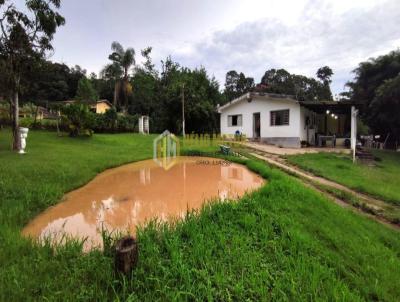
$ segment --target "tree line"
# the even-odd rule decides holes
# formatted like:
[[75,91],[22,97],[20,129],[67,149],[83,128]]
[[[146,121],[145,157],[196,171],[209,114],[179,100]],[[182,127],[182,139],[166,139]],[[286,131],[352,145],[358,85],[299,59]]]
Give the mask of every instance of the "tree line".
[[376,58],[372,58],[359,64],[357,68],[353,71],[355,75],[354,79],[346,84],[350,91],[341,94],[345,98],[362,104],[361,117],[370,129],[371,133],[379,135],[393,146],[397,145],[400,141],[400,50],[396,50]]
[[230,71],[226,74],[224,96],[225,94],[225,101],[229,101],[240,96],[247,92],[253,91],[291,95],[300,101],[312,101],[333,100],[330,88],[331,79],[333,72],[329,66],[325,66],[318,69],[316,73],[317,79],[311,77],[307,77],[303,75],[292,74],[284,69],[270,69],[265,72],[258,84],[255,84],[254,78],[250,77],[246,77],[244,73],[233,70]]

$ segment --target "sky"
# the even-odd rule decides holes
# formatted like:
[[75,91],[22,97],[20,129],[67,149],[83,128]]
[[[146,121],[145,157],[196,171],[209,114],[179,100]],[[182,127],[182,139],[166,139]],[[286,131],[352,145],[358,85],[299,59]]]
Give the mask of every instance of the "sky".
[[273,68],[284,68],[292,73],[314,76],[318,68],[327,65],[333,69],[334,73],[331,89],[335,94],[344,90],[344,84],[353,78],[352,70],[362,61],[387,53],[400,47],[400,0],[335,0],[331,1],[313,0],[168,0],[62,0],[61,14],[66,18],[66,24],[57,31],[53,43],[55,51],[50,60],[65,63],[70,66],[78,64],[89,72],[98,73],[108,61],[111,43],[118,40],[124,47],[133,47],[136,51],[136,60],[139,65],[142,60],[140,50],[148,46],[153,46],[152,59],[157,64],[169,55],[181,65],[192,68],[204,66],[219,82],[223,87],[226,71],[235,70],[251,77],[258,83],[266,70]]

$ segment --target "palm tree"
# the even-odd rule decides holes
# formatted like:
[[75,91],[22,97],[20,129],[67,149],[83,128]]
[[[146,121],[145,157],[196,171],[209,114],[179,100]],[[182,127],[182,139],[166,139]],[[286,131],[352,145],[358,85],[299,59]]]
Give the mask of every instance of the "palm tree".
[[[106,67],[115,77],[115,78],[119,77],[119,81],[124,95],[124,102],[123,106],[125,110],[128,105],[128,96],[132,89],[129,83],[129,71],[132,66],[135,65],[135,52],[133,48],[128,48],[125,50],[120,43],[116,42],[112,42],[111,49],[113,52],[109,55],[109,59],[113,62]],[[115,84],[114,98],[116,98],[116,92],[118,89],[117,84]],[[113,101],[116,102],[116,100]]]
[[123,72],[121,68],[118,64],[114,63],[109,63],[111,64],[108,64],[103,68],[101,72],[101,76],[102,78],[112,82],[114,86],[113,104],[115,108],[116,106],[117,108],[117,100],[119,99],[120,81],[123,74]]

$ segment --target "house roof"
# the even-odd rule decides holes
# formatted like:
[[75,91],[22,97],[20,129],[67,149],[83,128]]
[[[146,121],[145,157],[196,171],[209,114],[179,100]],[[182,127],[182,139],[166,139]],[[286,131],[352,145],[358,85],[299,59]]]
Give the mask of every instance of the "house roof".
[[277,94],[271,93],[253,92],[249,92],[231,101],[224,105],[217,108],[217,109],[219,113],[229,107],[233,105],[242,101],[247,100],[249,103],[254,97],[265,99],[265,100],[270,99],[288,100],[289,101],[298,102],[293,95]]
[[105,99],[101,99],[103,100],[98,100],[97,103],[105,103],[109,105],[111,107],[114,105],[110,104],[112,103]]
[[64,101],[56,102],[56,103],[71,104],[72,104],[76,102],[76,100],[66,100]]
[[348,113],[351,107],[351,106],[360,107],[361,103],[350,101],[297,101],[294,95],[277,94],[271,93],[253,92],[249,92],[231,101],[224,105],[217,108],[218,113],[220,113],[227,108],[235,104],[245,100],[249,102],[255,97],[267,100],[270,99],[275,99],[292,101],[298,103],[302,106],[307,108],[317,113],[325,113],[326,109],[336,113]]
[[[101,99],[103,100],[98,100],[96,103],[97,104],[101,103],[105,103],[111,107],[114,106],[106,99]],[[78,102],[78,100],[65,100],[67,101],[62,101],[58,103],[67,104],[72,104]],[[94,105],[95,103],[90,103],[92,104],[88,104],[90,105]]]

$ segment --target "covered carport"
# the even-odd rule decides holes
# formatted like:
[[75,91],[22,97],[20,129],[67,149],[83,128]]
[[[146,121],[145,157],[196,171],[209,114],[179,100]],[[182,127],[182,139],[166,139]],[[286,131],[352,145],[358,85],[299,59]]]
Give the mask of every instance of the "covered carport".
[[[353,152],[353,158],[355,158],[357,131],[357,123],[358,109],[361,104],[350,101],[302,101],[300,105],[315,113],[318,117],[316,137],[317,144],[323,140],[332,139],[335,143],[337,137],[343,137],[343,139],[349,138],[350,142],[350,147]],[[336,125],[336,129],[332,129],[331,124]]]

